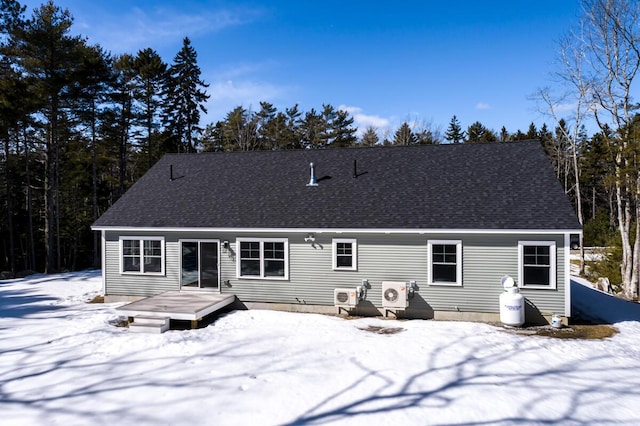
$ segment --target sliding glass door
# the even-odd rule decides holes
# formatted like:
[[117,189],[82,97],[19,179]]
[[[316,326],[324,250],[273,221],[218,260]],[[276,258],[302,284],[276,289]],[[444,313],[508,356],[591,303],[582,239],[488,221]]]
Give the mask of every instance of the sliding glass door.
[[202,288],[219,290],[219,241],[190,241],[184,240],[180,242],[181,258],[181,287],[188,288]]

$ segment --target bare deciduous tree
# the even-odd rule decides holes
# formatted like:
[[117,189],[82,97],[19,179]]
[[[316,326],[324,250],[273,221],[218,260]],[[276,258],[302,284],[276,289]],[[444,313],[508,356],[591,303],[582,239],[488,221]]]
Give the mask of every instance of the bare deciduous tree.
[[[555,122],[563,139],[569,142],[570,149],[571,165],[574,177],[573,190],[575,197],[578,220],[582,226],[584,221],[580,183],[580,167],[578,159],[580,132],[585,120],[592,112],[594,108],[594,99],[592,95],[592,87],[589,78],[585,76],[585,51],[584,38],[581,31],[568,33],[559,43],[559,59],[562,66],[554,75],[567,90],[560,95],[554,95],[549,88],[540,89],[536,94],[536,98],[543,102],[547,112]],[[580,235],[580,273],[584,274],[584,247],[582,235]],[[561,115],[568,103],[570,105],[571,117],[567,122]]]
[[[583,0],[582,26],[584,37],[580,42],[584,48],[585,62],[588,66],[581,74],[591,86],[589,91],[596,105],[594,116],[614,157],[615,191],[618,226],[622,242],[622,262],[621,267],[623,292],[628,297],[637,297],[640,277],[640,174],[638,168],[638,143],[633,137],[634,123],[637,107],[631,95],[640,66],[640,3],[632,0]],[[635,222],[635,236],[630,235]],[[608,128],[615,130],[612,134],[607,133]]]

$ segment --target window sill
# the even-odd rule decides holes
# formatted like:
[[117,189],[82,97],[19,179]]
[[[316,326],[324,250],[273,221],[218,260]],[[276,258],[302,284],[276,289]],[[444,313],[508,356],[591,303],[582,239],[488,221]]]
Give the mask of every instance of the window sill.
[[165,272],[145,272],[125,271],[121,271],[120,274],[121,275],[143,276],[165,276]]
[[258,280],[279,281],[287,281],[290,279],[287,277],[270,277],[250,276],[238,276],[235,278],[242,280]]
[[554,284],[554,286],[532,285],[522,285],[517,288],[521,289],[529,290],[527,289],[540,290],[557,290],[557,288]]
[[435,286],[454,287],[462,287],[462,283],[454,282],[429,282],[428,285],[431,286]]

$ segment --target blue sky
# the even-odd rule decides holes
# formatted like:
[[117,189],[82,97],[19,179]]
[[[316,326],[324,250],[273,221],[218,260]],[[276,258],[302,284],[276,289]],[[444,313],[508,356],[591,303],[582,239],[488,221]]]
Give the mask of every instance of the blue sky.
[[[257,110],[261,101],[271,102],[281,111],[298,103],[302,110],[321,109],[323,103],[347,109],[362,129],[369,125],[377,126],[381,135],[394,131],[404,121],[445,131],[454,113],[465,128],[476,120],[497,132],[504,125],[508,131],[527,130],[530,122],[552,124],[552,119],[543,115],[531,96],[538,89],[553,83],[550,74],[556,70],[557,41],[576,20],[579,10],[578,0],[436,1],[280,1],[112,0],[108,1],[56,0],[54,4],[68,9],[75,18],[74,33],[86,36],[91,44],[100,44],[114,54],[133,53],[147,47],[154,48],[169,64],[181,47],[183,37],[188,36],[197,51],[203,79],[210,84],[209,112],[202,124],[217,121],[237,105]],[[27,16],[40,1],[22,1],[28,7]]]

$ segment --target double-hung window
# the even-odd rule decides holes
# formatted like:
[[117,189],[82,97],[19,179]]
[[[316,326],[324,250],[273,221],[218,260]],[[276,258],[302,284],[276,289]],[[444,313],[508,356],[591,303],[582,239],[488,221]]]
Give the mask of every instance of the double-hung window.
[[238,238],[236,246],[239,252],[237,264],[237,277],[242,278],[286,279],[288,279],[288,240],[268,238],[262,239],[242,238]]
[[462,286],[462,240],[428,240],[429,285],[439,285]]
[[164,237],[128,237],[120,237],[121,269],[121,273],[134,274],[164,274]]
[[520,287],[548,289],[556,289],[556,243],[553,241],[518,241],[519,269],[519,278],[518,282]]
[[332,239],[333,253],[333,270],[357,270],[357,243],[355,239]]

